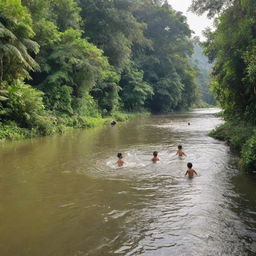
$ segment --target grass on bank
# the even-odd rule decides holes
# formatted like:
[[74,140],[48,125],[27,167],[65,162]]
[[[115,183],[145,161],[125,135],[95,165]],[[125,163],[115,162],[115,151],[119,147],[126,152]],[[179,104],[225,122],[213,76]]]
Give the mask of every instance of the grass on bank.
[[102,126],[108,124],[113,120],[120,122],[124,122],[129,120],[138,116],[145,116],[150,114],[148,112],[136,113],[131,113],[115,112],[110,116],[106,117],[96,116],[98,117],[75,116],[61,116],[57,117],[53,116],[44,116],[39,118],[34,122],[35,126],[29,129],[19,127],[15,122],[11,121],[4,123],[0,123],[0,140],[15,140],[31,138],[40,136],[44,136],[56,134],[60,134],[64,133],[68,130],[79,128],[90,128]]
[[209,135],[217,139],[222,140],[227,142],[232,149],[239,153],[240,156],[239,167],[243,170],[251,172],[256,172],[256,127],[247,123],[243,122],[228,121],[209,133]]

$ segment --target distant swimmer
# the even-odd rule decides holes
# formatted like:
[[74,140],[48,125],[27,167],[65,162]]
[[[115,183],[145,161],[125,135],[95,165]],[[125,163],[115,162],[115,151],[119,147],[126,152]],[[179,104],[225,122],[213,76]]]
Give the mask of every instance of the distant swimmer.
[[124,162],[122,153],[118,153],[117,155],[118,159],[117,163],[119,167],[122,167],[123,166],[125,162]]
[[178,154],[179,158],[183,158],[181,157],[185,156],[187,155],[182,151],[182,145],[178,145],[178,149],[176,153],[177,156]]
[[188,125],[190,125],[190,122],[188,122]]
[[185,176],[188,175],[189,178],[193,178],[194,174],[198,175],[196,171],[193,169],[192,168],[193,164],[192,166],[192,163],[188,162],[190,163],[187,163],[188,170],[186,171]]
[[114,121],[110,121],[112,122],[110,123],[112,127],[116,125],[116,121],[112,120]]
[[160,161],[160,159],[158,157],[158,153],[159,152],[155,151],[153,153],[153,158],[151,160],[153,163],[157,163],[155,162]]

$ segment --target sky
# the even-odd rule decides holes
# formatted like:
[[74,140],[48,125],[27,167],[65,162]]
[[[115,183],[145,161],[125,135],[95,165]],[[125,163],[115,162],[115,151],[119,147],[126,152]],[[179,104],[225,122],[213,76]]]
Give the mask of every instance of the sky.
[[202,41],[205,39],[203,35],[202,36],[202,31],[207,27],[211,27],[212,23],[212,21],[207,18],[206,15],[203,15],[199,16],[191,12],[188,12],[188,9],[191,4],[192,0],[168,0],[169,3],[175,10],[183,12],[183,13],[187,18],[187,22],[192,30],[195,32],[194,36],[199,36]]

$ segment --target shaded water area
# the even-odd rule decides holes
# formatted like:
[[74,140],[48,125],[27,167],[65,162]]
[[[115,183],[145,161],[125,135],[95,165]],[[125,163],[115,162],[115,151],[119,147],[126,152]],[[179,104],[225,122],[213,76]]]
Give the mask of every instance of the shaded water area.
[[[1,143],[0,148],[1,169],[0,174],[0,256],[79,256],[138,255],[195,256],[256,255],[256,180],[249,175],[239,172],[235,166],[236,158],[225,144],[207,136],[207,132],[223,122],[214,115],[216,109],[197,109],[190,112],[141,118],[111,127],[104,127],[86,130],[76,130],[61,136],[47,137],[24,141]],[[184,178],[187,162],[192,162],[199,175],[192,179]],[[116,152],[122,152],[127,165],[119,169],[116,165]],[[175,156],[177,144],[181,144],[187,156],[183,161]],[[150,162],[154,150],[159,151],[160,162],[156,164]]]

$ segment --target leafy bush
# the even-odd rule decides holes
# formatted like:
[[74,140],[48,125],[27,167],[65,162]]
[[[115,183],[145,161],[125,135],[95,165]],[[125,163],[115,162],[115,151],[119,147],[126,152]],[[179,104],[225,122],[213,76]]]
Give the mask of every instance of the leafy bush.
[[243,122],[233,121],[230,121],[226,122],[209,133],[209,135],[215,138],[220,140],[227,141],[230,146],[240,151],[248,139],[252,136],[254,129],[254,127],[250,125]]
[[244,170],[249,171],[256,171],[256,130],[255,126],[250,125],[243,122],[228,121],[216,129],[212,131],[209,135],[217,139],[223,140],[227,141],[231,148],[238,150],[241,155],[241,159],[239,162],[239,167]]
[[42,116],[38,115],[35,117],[34,124],[34,130],[35,128],[38,132],[38,134],[43,136],[47,135],[51,135],[55,133],[56,133],[55,127],[52,119],[51,116]]
[[242,153],[240,163],[239,161],[240,166],[243,170],[250,171],[256,171],[256,132],[251,138],[247,140],[242,149]]
[[72,101],[72,93],[73,89],[69,86],[65,85],[52,85],[47,91],[45,94],[44,101],[48,109],[56,112],[65,113],[71,115],[73,114],[73,110],[71,105]]
[[36,123],[38,118],[44,111],[44,107],[42,99],[42,92],[33,88],[29,85],[25,84],[19,80],[16,80],[12,85],[8,85],[6,89],[8,92],[8,97],[7,95],[8,100],[4,103],[6,111],[2,118],[6,118],[7,120],[11,120],[16,122],[20,127],[27,128],[31,129]]
[[77,109],[76,113],[82,116],[86,116],[97,117],[97,118],[101,117],[99,108],[97,104],[92,96],[86,93],[82,98],[77,98],[73,99],[73,104],[72,104],[74,109]]
[[8,124],[4,124],[0,123],[0,139],[3,140],[7,139],[8,140],[14,140],[27,138],[31,137],[33,132],[23,128],[18,127],[15,123],[16,122],[10,122],[9,120]]

